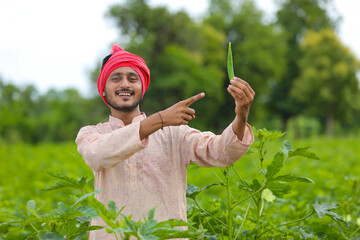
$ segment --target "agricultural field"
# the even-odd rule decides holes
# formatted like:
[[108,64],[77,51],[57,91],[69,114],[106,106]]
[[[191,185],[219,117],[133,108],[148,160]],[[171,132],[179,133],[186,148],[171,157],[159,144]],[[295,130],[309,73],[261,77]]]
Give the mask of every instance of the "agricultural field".
[[[360,144],[357,137],[335,138],[331,139],[322,137],[288,141],[278,133],[261,132],[257,131],[257,141],[252,147],[250,152],[237,162],[234,166],[222,169],[214,168],[200,168],[191,164],[188,170],[188,216],[194,238],[211,239],[360,239]],[[92,177],[92,172],[77,152],[75,143],[69,142],[60,144],[42,144],[34,146],[25,144],[7,145],[0,145],[1,166],[0,171],[0,239],[17,239],[26,238],[26,226],[16,227],[3,222],[8,220],[3,213],[17,210],[24,211],[35,208],[30,205],[36,202],[37,211],[50,211],[59,207],[59,202],[71,207],[80,197],[76,189],[66,188],[45,191],[46,187],[53,185],[57,180],[53,175],[63,175],[84,182],[88,182]],[[92,192],[91,181],[86,188],[86,192]],[[75,238],[65,239],[87,239],[84,234]],[[41,239],[51,239],[43,236]]]

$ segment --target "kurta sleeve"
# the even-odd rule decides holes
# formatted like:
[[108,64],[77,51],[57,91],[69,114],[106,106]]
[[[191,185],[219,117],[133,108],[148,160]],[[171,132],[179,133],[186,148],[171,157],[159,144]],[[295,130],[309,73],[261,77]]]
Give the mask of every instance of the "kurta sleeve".
[[181,139],[180,140],[181,156],[186,162],[186,164],[194,163],[201,167],[225,167],[234,163],[244,155],[254,140],[254,136],[250,125],[247,124],[242,141],[239,140],[232,129],[232,123],[223,132],[221,135],[216,135],[210,132],[201,132],[187,126],[181,126],[179,135]]
[[118,163],[127,159],[135,153],[145,148],[148,143],[148,138],[140,140],[139,130],[140,128],[140,122],[135,122],[133,123],[110,132],[111,133],[100,133],[95,126],[88,126],[81,128],[75,141],[76,142],[78,151],[83,157],[88,166],[97,171],[114,166]]

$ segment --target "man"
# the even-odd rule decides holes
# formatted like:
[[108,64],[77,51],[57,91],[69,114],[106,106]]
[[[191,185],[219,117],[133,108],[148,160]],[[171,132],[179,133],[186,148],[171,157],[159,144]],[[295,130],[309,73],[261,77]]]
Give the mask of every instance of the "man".
[[[250,107],[254,97],[255,93],[247,83],[239,78],[232,79],[227,91],[232,95],[235,101],[235,119],[224,131],[221,135],[216,135],[210,132],[201,132],[187,126],[188,122],[195,118],[195,110],[189,106],[204,97],[204,92],[177,103],[167,109],[147,117],[140,110],[139,104],[150,83],[150,72],[142,58],[125,51],[117,45],[113,45],[113,52],[103,60],[103,66],[98,79],[98,87],[99,93],[111,110],[111,115],[108,123],[100,123],[95,126],[86,126],[79,131],[76,141],[79,151],[88,165],[92,168],[95,178],[95,189],[103,189],[95,197],[105,205],[111,200],[115,201],[118,207],[126,206],[122,213],[126,215],[133,215],[133,220],[141,220],[153,206],[158,206],[155,213],[155,219],[162,221],[169,219],[179,219],[186,220],[186,173],[188,165],[193,162],[200,166],[213,167],[224,167],[232,164],[240,158],[248,149],[253,140],[253,134],[247,122]],[[113,239],[113,235],[107,234],[104,230],[92,231],[89,239]],[[104,225],[100,219],[92,220],[92,225]]]

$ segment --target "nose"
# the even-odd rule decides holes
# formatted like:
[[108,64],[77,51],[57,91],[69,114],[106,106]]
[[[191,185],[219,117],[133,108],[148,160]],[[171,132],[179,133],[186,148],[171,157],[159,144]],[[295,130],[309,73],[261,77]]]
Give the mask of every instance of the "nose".
[[122,79],[124,80],[120,81],[120,87],[123,88],[130,88],[130,82],[126,79]]

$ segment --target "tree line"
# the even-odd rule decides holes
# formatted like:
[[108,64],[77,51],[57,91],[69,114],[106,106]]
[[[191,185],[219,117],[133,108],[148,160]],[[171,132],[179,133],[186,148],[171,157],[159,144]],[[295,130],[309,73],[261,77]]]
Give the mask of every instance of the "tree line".
[[[190,124],[201,130],[221,131],[232,121],[234,114],[234,103],[232,98],[226,91],[228,80],[226,68],[226,56],[228,42],[232,42],[233,58],[235,75],[249,82],[255,91],[256,95],[248,121],[256,126],[285,130],[291,128],[296,136],[306,136],[306,131],[333,135],[334,131],[349,132],[359,128],[360,112],[360,97],[358,73],[360,68],[359,61],[348,48],[344,45],[336,34],[340,19],[332,10],[332,2],[328,0],[277,0],[278,7],[275,20],[271,22],[265,19],[264,14],[252,0],[210,0],[206,14],[196,19],[191,17],[184,11],[171,11],[164,6],[151,7],[146,0],[128,0],[124,3],[110,6],[106,16],[116,23],[119,33],[119,44],[126,50],[142,56],[151,70],[151,83],[140,108],[148,114],[167,108],[176,102],[204,90],[207,97],[194,105],[198,118]],[[0,80],[0,136],[2,140],[12,142],[21,141],[32,142],[73,140],[81,126],[106,121],[110,112],[100,98],[95,93],[93,98],[83,98],[76,89],[68,89],[63,91],[51,90],[42,95],[32,86],[18,87]],[[96,82],[100,69],[101,58],[99,64],[90,74],[89,81],[96,93]]]

